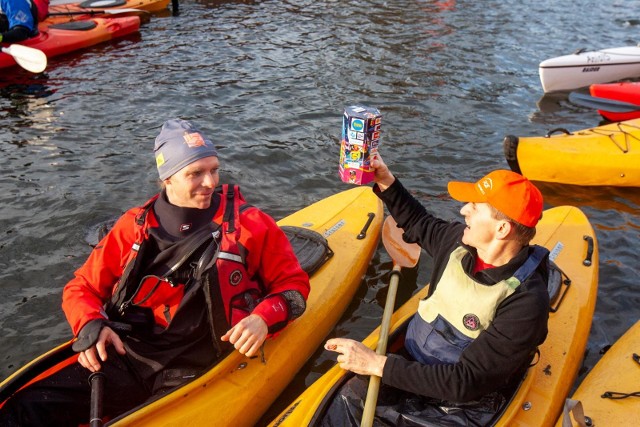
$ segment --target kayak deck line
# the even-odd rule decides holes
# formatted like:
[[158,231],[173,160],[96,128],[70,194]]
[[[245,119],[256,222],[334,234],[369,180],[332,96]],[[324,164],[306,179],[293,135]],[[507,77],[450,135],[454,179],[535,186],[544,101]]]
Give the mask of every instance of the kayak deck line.
[[[640,61],[635,62],[610,63],[577,64],[573,65],[556,65],[544,66],[540,65],[539,68],[542,69],[558,69],[573,68],[596,67],[608,67],[623,66],[636,65],[640,65]],[[633,55],[639,57],[640,59],[640,55]]]
[[[632,127],[632,128],[640,130],[640,126],[635,126],[629,123],[623,122],[616,123],[619,130],[617,131],[615,130],[611,133],[607,134],[597,128],[591,129],[591,132],[598,135],[607,136],[614,144],[618,148],[624,153],[628,153],[630,149],[630,145],[629,138],[632,138],[640,142],[640,138],[637,136],[627,131],[626,131],[621,127],[625,126]],[[614,139],[614,135],[618,135],[621,134],[625,135],[624,142],[624,147]]]

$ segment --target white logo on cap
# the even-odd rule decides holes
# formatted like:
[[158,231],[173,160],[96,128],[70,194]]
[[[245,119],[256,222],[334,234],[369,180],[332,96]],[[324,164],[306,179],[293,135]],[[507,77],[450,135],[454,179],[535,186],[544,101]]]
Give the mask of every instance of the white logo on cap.
[[479,189],[480,193],[484,195],[486,194],[485,189],[487,190],[491,190],[492,188],[492,179],[490,178],[486,178],[477,184]]

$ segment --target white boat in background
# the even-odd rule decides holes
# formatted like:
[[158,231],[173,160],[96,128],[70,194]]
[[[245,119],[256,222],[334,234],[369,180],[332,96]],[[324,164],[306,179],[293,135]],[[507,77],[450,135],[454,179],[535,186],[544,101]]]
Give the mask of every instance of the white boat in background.
[[628,78],[640,77],[640,46],[635,46],[605,49],[594,51],[579,50],[572,54],[548,59],[540,63],[539,68],[540,78],[544,92],[566,91],[585,87],[595,83],[606,83]]

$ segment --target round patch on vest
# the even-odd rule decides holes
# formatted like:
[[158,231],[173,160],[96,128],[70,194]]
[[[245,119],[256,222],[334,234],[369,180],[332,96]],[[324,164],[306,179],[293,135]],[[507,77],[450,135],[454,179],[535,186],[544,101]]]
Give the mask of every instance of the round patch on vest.
[[230,275],[229,280],[231,285],[233,286],[237,286],[241,281],[243,276],[241,271],[239,270],[234,270]]
[[472,314],[466,314],[463,318],[463,323],[465,327],[466,328],[472,331],[477,331],[480,327],[480,323],[479,319],[476,315]]

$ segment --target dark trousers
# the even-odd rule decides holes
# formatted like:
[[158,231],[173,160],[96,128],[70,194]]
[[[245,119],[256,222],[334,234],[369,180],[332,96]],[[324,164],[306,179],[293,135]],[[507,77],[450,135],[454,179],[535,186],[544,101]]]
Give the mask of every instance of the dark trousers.
[[[399,390],[385,384],[381,384],[373,423],[373,427],[479,427],[493,425],[496,418],[507,403],[504,397],[495,391],[477,401],[461,404],[447,402]],[[369,378],[364,376],[354,375],[337,391],[319,423],[323,427],[347,427],[358,426],[361,421],[368,388]]]
[[[76,362],[52,375],[18,392],[8,400],[0,410],[0,426],[6,427],[45,426],[77,426],[82,423],[87,424],[89,420],[90,404],[90,386],[88,379],[91,372]],[[114,351],[109,351],[107,361],[102,363],[102,371],[105,375],[103,410],[106,417],[113,418],[131,409],[147,400],[151,394],[126,363],[125,359],[121,357]]]

